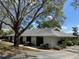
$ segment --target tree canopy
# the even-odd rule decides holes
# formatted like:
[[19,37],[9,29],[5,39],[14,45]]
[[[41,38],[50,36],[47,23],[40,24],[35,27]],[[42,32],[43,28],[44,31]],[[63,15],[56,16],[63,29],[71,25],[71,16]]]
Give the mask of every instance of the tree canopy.
[[38,26],[38,28],[52,28],[56,27],[61,28],[61,24],[60,26],[59,21],[58,21],[52,20],[54,21],[45,21],[41,22]]
[[18,46],[19,42],[19,39],[18,39],[21,34],[27,29],[29,28],[29,27],[32,23],[38,21],[36,20],[41,20],[39,21],[43,20],[43,21],[47,19],[45,18],[49,15],[53,15],[51,16],[57,19],[61,17],[57,17],[63,14],[59,12],[61,11],[60,10],[64,7],[63,6],[65,0],[0,0],[0,15],[4,16],[5,18],[2,22],[0,19],[0,21],[9,26],[10,26],[15,33],[14,46]]
[[78,35],[78,27],[72,27],[73,31],[73,35]]
[[79,0],[71,0],[73,1],[71,5],[76,9],[77,8],[79,8]]
[[[62,3],[58,3],[57,6],[56,4],[52,11],[47,18],[45,18],[42,20],[38,20],[35,22],[39,25],[36,27],[40,28],[44,28],[47,27],[48,28],[52,28],[56,27],[61,28],[61,24],[62,26],[66,18],[62,10],[63,8],[63,6],[65,1],[66,0],[62,1]],[[48,19],[48,17],[49,17],[49,18]]]

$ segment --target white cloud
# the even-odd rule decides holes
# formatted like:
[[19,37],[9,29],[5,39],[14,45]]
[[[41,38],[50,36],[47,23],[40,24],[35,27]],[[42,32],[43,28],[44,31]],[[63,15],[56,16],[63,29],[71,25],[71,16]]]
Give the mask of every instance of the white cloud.
[[79,28],[79,25],[76,26]]
[[66,33],[73,33],[73,31],[66,31]]
[[48,19],[53,19],[53,17],[51,16],[47,16]]
[[66,26],[62,26],[62,30],[67,30],[68,28]]
[[71,30],[67,27],[66,26],[62,26],[62,31],[66,33],[73,33],[72,30]]

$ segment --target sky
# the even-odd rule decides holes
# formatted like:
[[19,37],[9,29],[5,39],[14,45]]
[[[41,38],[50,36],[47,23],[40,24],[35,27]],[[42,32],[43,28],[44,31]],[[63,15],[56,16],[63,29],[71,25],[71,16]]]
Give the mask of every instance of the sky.
[[[76,9],[76,10],[71,6],[72,0],[67,0],[64,5],[63,10],[64,14],[66,17],[64,24],[62,26],[62,31],[67,33],[71,33],[72,31],[72,27],[78,27],[79,29],[79,9]],[[34,25],[36,26],[35,22]]]
[[71,5],[72,0],[67,0],[64,5],[63,12],[64,10],[64,14],[66,17],[67,18],[62,26],[62,31],[69,33],[73,32],[72,31],[72,27],[73,27],[77,26],[79,29],[79,9],[77,9],[75,10]]

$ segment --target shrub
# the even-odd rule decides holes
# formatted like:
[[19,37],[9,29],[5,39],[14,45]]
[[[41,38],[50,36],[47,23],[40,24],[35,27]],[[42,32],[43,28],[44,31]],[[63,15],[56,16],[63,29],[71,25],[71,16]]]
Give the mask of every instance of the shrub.
[[3,35],[3,30],[0,30],[0,35]]
[[66,41],[66,45],[69,46],[73,46],[74,45],[72,41]]
[[62,50],[60,49],[66,48],[66,45],[62,44],[57,46],[56,46],[52,49],[58,50]]
[[64,44],[62,43],[66,40],[60,39],[62,40],[58,41],[58,45]]
[[79,40],[76,39],[75,41],[75,39],[73,40],[72,41],[74,45],[78,45],[79,44]]
[[61,44],[63,45],[59,45],[62,49],[67,47],[65,46],[67,45]]
[[54,47],[54,49],[59,50],[65,48],[67,47],[65,46],[68,46],[79,45],[79,40],[77,39],[68,39],[64,40],[60,40],[58,43],[58,46]]
[[56,46],[52,48],[56,50],[60,50],[63,49],[59,46]]

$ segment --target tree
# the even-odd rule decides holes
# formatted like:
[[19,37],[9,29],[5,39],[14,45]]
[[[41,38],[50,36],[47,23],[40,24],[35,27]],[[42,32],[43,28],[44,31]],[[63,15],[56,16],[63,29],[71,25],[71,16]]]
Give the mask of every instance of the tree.
[[76,27],[72,27],[73,29],[73,35],[78,35],[78,28]]
[[61,26],[58,21],[52,20],[54,21],[46,21],[40,22],[42,23],[38,25],[38,28],[55,28],[56,27],[61,28]]
[[2,30],[2,28],[3,22],[2,22],[4,18],[2,20],[1,18],[0,26],[0,30]]
[[2,30],[2,24],[4,23],[0,22],[0,30]]
[[[53,28],[57,27],[61,29],[61,25],[65,22],[63,21],[67,18],[63,15],[64,16],[60,15],[55,17],[54,15],[54,18],[47,21],[42,21],[37,23],[40,24],[36,27],[41,28]],[[61,13],[61,12],[60,11],[60,13]]]
[[61,25],[65,22],[63,21],[67,18],[64,16],[63,10],[62,12],[63,6],[63,4],[58,4],[57,7],[56,5],[54,9],[53,7],[54,13],[51,14],[46,18],[47,19],[42,21],[38,20],[37,21],[38,26],[36,27],[41,28],[46,28],[44,27],[48,28],[52,28],[56,27],[61,28]]
[[[79,0],[73,0],[72,4],[71,4],[75,9],[79,8]],[[73,29],[73,35],[78,35],[78,27],[72,27]]]
[[72,0],[74,1],[70,4],[76,9],[77,8],[79,8],[79,0]]
[[[15,37],[14,42],[14,46],[18,47],[19,43],[19,38],[22,33],[27,29],[28,29],[31,24],[35,21],[39,19],[45,19],[47,16],[48,15],[52,12],[56,11],[53,9],[59,5],[59,4],[63,4],[64,0],[59,0],[61,1],[57,0],[0,0],[0,9],[2,10],[0,10],[5,17],[4,21],[2,21],[3,23],[9,26],[14,30],[15,34],[14,39]],[[10,22],[5,22],[5,19],[9,21]],[[25,25],[23,25],[24,22]]]
[[3,21],[5,17],[1,16],[0,17],[0,21],[1,19],[0,26],[0,35],[3,35],[4,33],[2,29],[3,23]]

